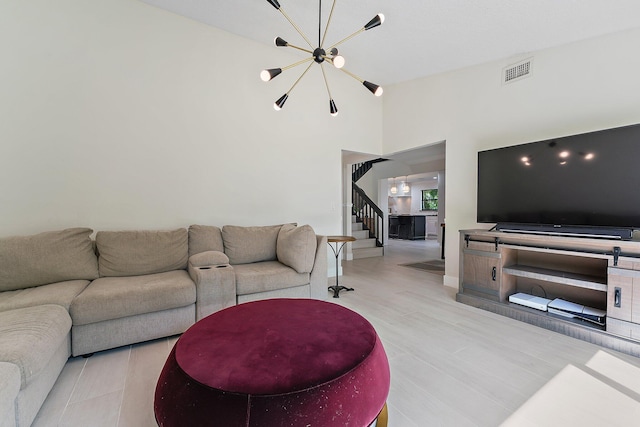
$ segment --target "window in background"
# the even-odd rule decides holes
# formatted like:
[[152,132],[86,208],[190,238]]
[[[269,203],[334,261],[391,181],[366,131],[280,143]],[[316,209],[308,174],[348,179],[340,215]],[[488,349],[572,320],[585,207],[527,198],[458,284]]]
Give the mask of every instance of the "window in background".
[[421,210],[430,210],[428,211],[438,210],[438,189],[431,189],[429,190],[422,190],[422,203]]

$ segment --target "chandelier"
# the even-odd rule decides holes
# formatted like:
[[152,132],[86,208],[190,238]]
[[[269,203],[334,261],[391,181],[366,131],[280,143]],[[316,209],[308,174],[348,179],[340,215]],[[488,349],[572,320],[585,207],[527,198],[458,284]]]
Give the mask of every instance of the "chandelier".
[[290,47],[311,54],[308,58],[284,67],[263,70],[260,75],[261,79],[266,82],[271,80],[286,70],[306,63],[310,63],[304,71],[285,94],[275,101],[274,108],[279,111],[284,105],[290,94],[302,78],[309,70],[314,63],[320,66],[329,98],[329,105],[330,115],[335,116],[339,113],[330,91],[324,65],[328,63],[360,82],[372,93],[376,96],[382,96],[383,90],[380,86],[363,79],[343,68],[345,64],[345,60],[336,47],[363,32],[381,25],[384,21],[384,15],[378,14],[360,29],[347,37],[324,49],[325,40],[331,21],[336,3],[334,0],[324,31],[324,35],[321,35],[322,19],[322,0],[319,0],[318,17],[318,41],[317,48],[284,11],[277,0],[266,0],[285,17],[305,41],[309,45],[309,49],[291,44],[280,37],[275,38],[274,42],[277,47]]

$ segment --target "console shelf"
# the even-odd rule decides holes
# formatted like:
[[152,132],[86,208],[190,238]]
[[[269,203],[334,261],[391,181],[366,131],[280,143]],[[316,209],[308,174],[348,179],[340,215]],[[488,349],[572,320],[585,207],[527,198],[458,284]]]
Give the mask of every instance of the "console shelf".
[[[460,236],[460,284],[456,299],[461,302],[551,330],[640,357],[640,241],[626,241],[558,236],[545,236],[477,230],[462,230]],[[582,320],[568,318],[508,302],[509,296],[519,292],[543,297],[551,300],[558,298],[606,312],[606,327]]]
[[607,292],[607,288],[606,277],[602,278],[597,276],[568,272],[516,264],[508,267],[503,267],[503,273],[515,276],[550,282],[600,291]]

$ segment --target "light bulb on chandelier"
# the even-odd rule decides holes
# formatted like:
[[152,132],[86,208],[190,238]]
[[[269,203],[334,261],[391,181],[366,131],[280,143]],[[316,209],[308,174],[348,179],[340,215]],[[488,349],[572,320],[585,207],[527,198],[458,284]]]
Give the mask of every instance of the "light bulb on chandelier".
[[260,75],[261,79],[265,82],[269,81],[279,75],[282,71],[282,69],[278,68],[275,69],[263,70]]
[[340,69],[344,67],[346,61],[344,57],[340,55],[338,49],[334,47],[330,51],[331,57],[331,61],[336,68]]
[[338,111],[335,103],[333,99],[331,99],[330,102],[330,114],[335,117],[336,116],[338,115]]

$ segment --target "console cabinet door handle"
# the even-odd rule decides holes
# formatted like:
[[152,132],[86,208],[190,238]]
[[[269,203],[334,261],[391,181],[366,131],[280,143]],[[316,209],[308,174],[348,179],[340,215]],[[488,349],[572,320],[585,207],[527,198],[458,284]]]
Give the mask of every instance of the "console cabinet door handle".
[[492,281],[496,281],[496,278],[497,270],[495,266],[492,269],[491,275],[492,277]]

